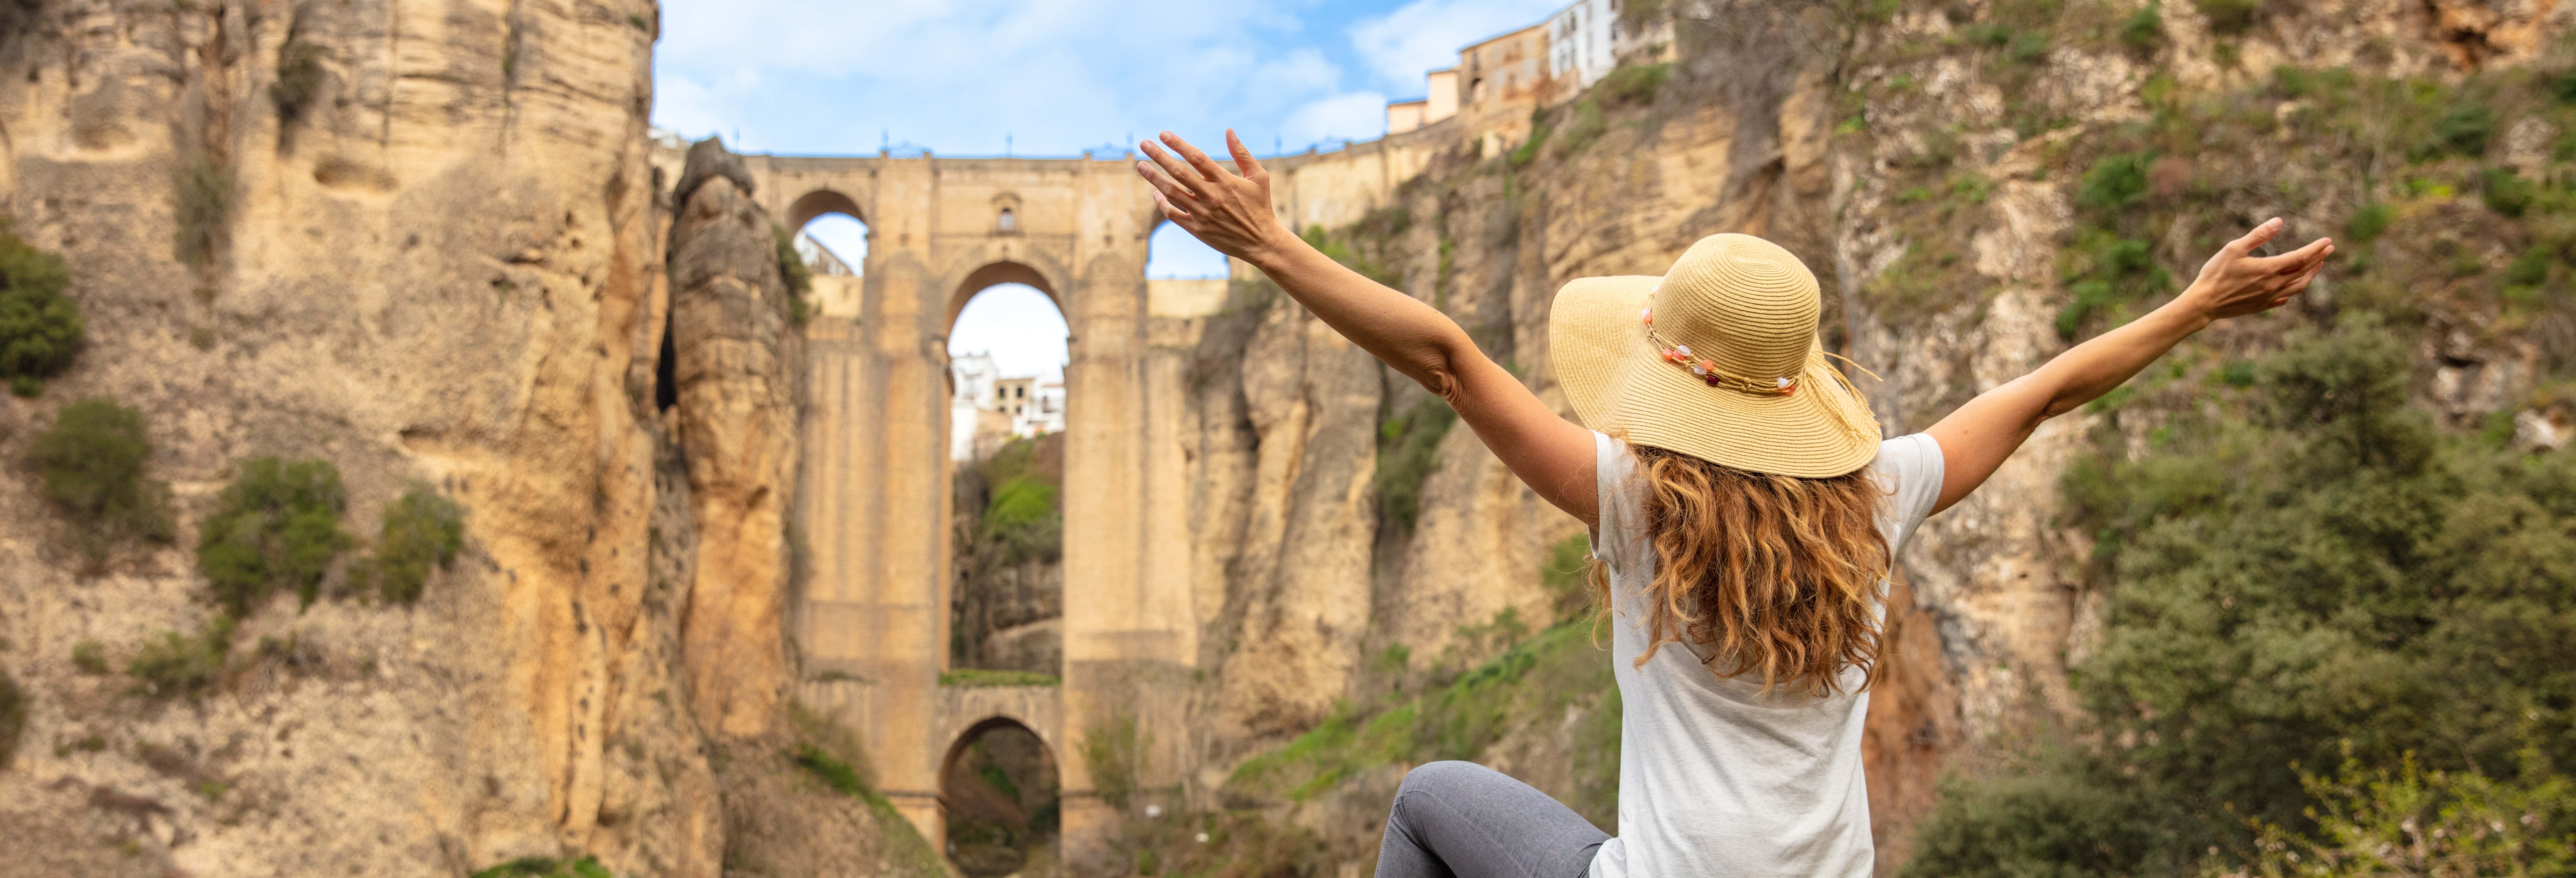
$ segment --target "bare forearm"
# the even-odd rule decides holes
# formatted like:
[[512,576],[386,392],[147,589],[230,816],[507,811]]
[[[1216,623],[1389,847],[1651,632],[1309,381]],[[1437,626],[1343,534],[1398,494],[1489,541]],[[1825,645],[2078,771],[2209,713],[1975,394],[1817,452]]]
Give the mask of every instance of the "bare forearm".
[[2117,388],[2184,339],[2208,326],[2212,318],[2187,294],[2137,320],[2093,338],[2056,357],[2029,376],[2045,394],[2041,410],[2034,413],[2039,420],[2067,413]]
[[1338,263],[1283,230],[1270,236],[1264,246],[1248,250],[1244,258],[1330,327],[1408,377],[1437,392],[1444,392],[1458,371],[1453,360],[1474,349],[1463,330],[1447,316],[1416,299],[1378,283]]

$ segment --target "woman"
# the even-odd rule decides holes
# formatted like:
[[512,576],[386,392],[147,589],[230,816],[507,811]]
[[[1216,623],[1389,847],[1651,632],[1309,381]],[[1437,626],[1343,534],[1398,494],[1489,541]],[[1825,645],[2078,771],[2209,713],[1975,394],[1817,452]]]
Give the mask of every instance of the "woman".
[[2211,321],[2277,308],[2309,285],[2334,248],[2326,238],[2279,257],[2250,255],[2282,228],[2275,218],[2225,246],[2175,300],[1969,402],[1924,433],[1884,441],[1869,409],[1822,353],[1815,331],[1821,304],[1815,277],[1790,253],[1760,238],[1725,233],[1698,241],[1663,276],[1586,278],[1565,285],[1551,309],[1550,356],[1580,426],[1562,419],[1440,312],[1334,263],[1282,226],[1272,213],[1268,175],[1229,130],[1235,174],[1167,131],[1138,164],[1165,216],[1219,251],[1252,264],[1334,329],[1448,402],[1491,451],[1540,496],[1593,528],[1595,597],[1610,613],[1616,676],[1624,704],[1617,838],[1608,837],[1563,805],[1515,780],[1471,763],[1435,762],[1408,773],[1390,811],[1376,873],[1383,878],[1427,876],[1868,878],[1873,856],[1860,751],[1867,687],[1875,675],[1885,582],[1895,554],[1919,521],[1956,503],[1988,478],[2040,423],[2104,394]]

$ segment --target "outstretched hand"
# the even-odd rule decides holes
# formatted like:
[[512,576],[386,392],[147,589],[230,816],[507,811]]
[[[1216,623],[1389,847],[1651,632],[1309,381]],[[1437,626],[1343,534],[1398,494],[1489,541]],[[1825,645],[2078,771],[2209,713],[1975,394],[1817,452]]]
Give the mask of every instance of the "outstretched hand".
[[2307,288],[2335,249],[2330,238],[2320,238],[2293,252],[2266,257],[2251,254],[2279,233],[2284,223],[2273,217],[2227,245],[2209,259],[2192,285],[2182,295],[2213,320],[2247,315],[2279,307]]
[[1270,177],[1231,129],[1227,130],[1227,142],[1236,170],[1228,172],[1203,152],[1168,130],[1159,136],[1170,152],[1150,140],[1139,145],[1150,159],[1137,162],[1138,171],[1153,187],[1155,200],[1165,217],[1221,253],[1249,261],[1255,252],[1276,246],[1288,233],[1272,212]]

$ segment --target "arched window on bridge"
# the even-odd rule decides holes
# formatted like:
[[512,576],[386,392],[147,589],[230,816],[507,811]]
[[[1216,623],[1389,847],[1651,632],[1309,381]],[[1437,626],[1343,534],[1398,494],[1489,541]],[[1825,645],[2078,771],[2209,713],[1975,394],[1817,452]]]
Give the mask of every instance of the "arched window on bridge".
[[949,333],[950,380],[949,433],[952,470],[950,667],[960,673],[1062,676],[1063,487],[1066,457],[1068,325],[1051,296],[1028,283],[1045,283],[1032,269],[999,263],[968,284],[989,284],[970,293]]
[[1029,728],[1011,720],[996,718],[978,724],[953,745],[939,780],[947,837],[943,846],[953,864],[969,878],[1022,874],[1051,874],[1059,822],[1057,765],[1043,740]]
[[869,241],[869,231],[860,214],[860,207],[846,195],[827,189],[803,195],[791,205],[787,219],[795,230],[794,248],[798,258],[804,263],[812,280],[807,302],[820,316],[855,319],[860,313],[861,282]]

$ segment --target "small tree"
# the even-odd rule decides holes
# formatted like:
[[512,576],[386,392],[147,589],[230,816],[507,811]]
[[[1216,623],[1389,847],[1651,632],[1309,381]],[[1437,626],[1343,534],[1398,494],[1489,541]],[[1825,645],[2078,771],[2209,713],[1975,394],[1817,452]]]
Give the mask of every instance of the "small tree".
[[174,535],[166,484],[144,478],[144,469],[153,451],[142,413],[102,397],[77,401],[59,410],[53,427],[35,438],[27,458],[41,480],[42,492],[77,528],[76,543],[95,560],[103,559],[109,548],[132,537],[167,543]]
[[387,509],[374,552],[364,566],[380,596],[388,601],[408,604],[418,599],[432,567],[446,569],[463,546],[462,507],[426,486],[415,486]]
[[293,588],[307,606],[314,600],[330,565],[351,541],[338,527],[347,501],[336,467],[324,460],[285,461],[264,456],[244,462],[239,477],[222,493],[220,509],[202,524],[198,548],[200,570],[208,577],[219,602],[235,616],[245,616],[277,589]]
[[0,222],[0,377],[22,389],[33,388],[32,382],[57,373],[70,364],[83,339],[83,324],[77,304],[62,294],[70,285],[70,275],[58,255],[39,250],[9,232],[5,222]]

